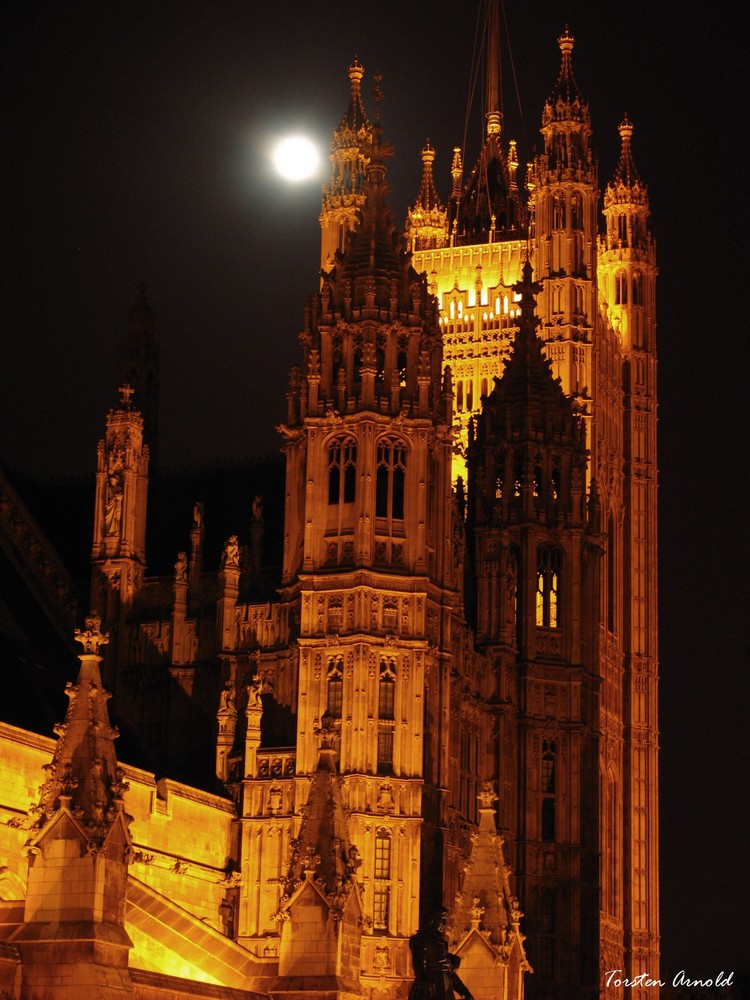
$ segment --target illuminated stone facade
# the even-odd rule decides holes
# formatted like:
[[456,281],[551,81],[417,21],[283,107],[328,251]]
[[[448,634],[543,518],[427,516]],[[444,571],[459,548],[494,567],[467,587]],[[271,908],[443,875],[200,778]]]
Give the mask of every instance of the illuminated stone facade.
[[[387,204],[386,160],[378,109],[370,122],[359,91],[364,71],[356,59],[349,71],[351,97],[332,146],[332,174],[322,205],[322,282],[306,309],[300,366],[291,370],[282,435],[285,460],[283,556],[277,598],[256,601],[265,528],[262,497],[248,497],[249,535],[229,535],[217,571],[207,569],[205,510],[199,502],[170,577],[146,574],[148,447],[141,408],[149,397],[124,385],[99,447],[92,554],[92,599],[110,636],[101,669],[120,718],[166,766],[208,756],[215,765],[217,795],[116,763],[96,650],[88,650],[58,745],[6,725],[0,729],[3,752],[0,893],[0,988],[15,998],[299,995],[404,1000],[411,974],[408,942],[423,916],[440,903],[449,909],[448,937],[475,998],[597,997],[602,969],[623,968],[630,978],[658,967],[656,648],[655,260],[646,193],[631,156],[632,124],[623,123],[621,161],[604,197],[606,236],[597,236],[599,187],[591,148],[589,112],[572,75],[572,36],[561,37],[562,67],[542,117],[543,147],[520,185],[515,143],[503,143],[496,82],[490,78],[486,141],[465,184],[461,150],[452,151],[450,200],[438,198],[430,143],[422,151],[422,181],[401,248]],[[138,327],[147,381],[156,364],[150,314],[142,302]],[[66,924],[68,961],[39,928]],[[196,738],[208,719],[216,736],[209,746]],[[94,714],[81,715],[83,684]],[[44,765],[49,767],[41,801],[36,791]],[[103,636],[93,618],[85,634]]]

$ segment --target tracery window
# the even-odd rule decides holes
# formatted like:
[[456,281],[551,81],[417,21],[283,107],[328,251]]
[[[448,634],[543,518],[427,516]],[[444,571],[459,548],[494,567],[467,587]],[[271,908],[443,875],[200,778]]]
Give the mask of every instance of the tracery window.
[[378,445],[377,454],[376,495],[376,517],[402,521],[404,517],[404,506],[406,457],[406,446],[399,442],[384,441]]
[[557,550],[545,547],[538,550],[537,559],[536,621],[536,625],[540,627],[553,628],[559,627],[559,606],[560,556]]
[[573,229],[583,229],[583,200],[580,192],[574,191],[571,197],[571,225]]
[[378,722],[377,745],[377,767],[378,773],[392,773],[393,769],[395,718],[395,700],[396,678],[395,664],[393,660],[383,659],[380,664],[380,672],[378,688]]
[[333,720],[340,720],[342,716],[343,704],[343,662],[341,658],[329,659],[327,675],[327,701],[326,712]]
[[388,924],[391,882],[391,837],[389,831],[381,828],[377,831],[375,841],[373,915],[373,929],[377,931],[384,931],[388,929]]
[[553,197],[553,229],[557,230],[565,228],[566,222],[566,201],[564,192],[556,192]]
[[356,490],[356,443],[351,438],[332,442],[329,446],[328,453],[328,505],[354,503]]

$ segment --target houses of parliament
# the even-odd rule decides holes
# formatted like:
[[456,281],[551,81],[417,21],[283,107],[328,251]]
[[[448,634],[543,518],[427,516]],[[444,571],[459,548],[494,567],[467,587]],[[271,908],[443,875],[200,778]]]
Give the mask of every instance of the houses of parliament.
[[[549,47],[549,96],[541,111],[539,153],[523,168],[499,112],[497,61],[489,58],[483,143],[474,165],[455,147],[443,197],[429,141],[422,150],[422,183],[400,231],[388,206],[390,148],[379,93],[365,101],[364,69],[356,58],[348,71],[349,102],[334,135],[321,210],[321,271],[305,309],[298,364],[289,373],[279,460],[215,489],[244,514],[216,542],[205,477],[179,485],[165,469],[154,475],[159,369],[152,311],[142,293],[132,307],[122,349],[119,397],[105,418],[94,471],[88,604],[76,603],[72,575],[20,485],[0,477],[2,657],[20,677],[30,654],[46,657],[62,706],[52,733],[20,711],[0,724],[0,997],[21,1000],[242,998],[406,1000],[418,971],[414,942],[418,929],[441,927],[454,957],[445,996],[537,1000],[656,995],[653,989],[605,985],[609,970],[631,980],[659,968],[655,258],[647,191],[632,154],[634,124],[619,124],[620,163],[600,188],[588,102],[574,76],[574,38],[567,28]],[[157,563],[168,524],[186,524],[182,540]],[[17,698],[25,705],[43,694],[32,677]],[[497,15],[489,15],[489,47],[498,45]]]

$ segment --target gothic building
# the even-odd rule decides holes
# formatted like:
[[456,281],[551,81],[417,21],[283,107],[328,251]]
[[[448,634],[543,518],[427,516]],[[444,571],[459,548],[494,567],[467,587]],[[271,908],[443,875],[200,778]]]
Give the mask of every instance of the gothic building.
[[[306,307],[299,362],[289,375],[283,442],[283,521],[279,576],[269,588],[266,489],[247,497],[249,528],[227,536],[217,568],[205,543],[209,511],[200,495],[183,498],[193,524],[168,576],[148,571],[149,449],[155,442],[158,358],[150,309],[140,296],[121,355],[125,381],[99,444],[91,557],[91,615],[78,636],[84,652],[57,743],[4,723],[0,887],[0,989],[12,998],[325,996],[404,1000],[412,975],[408,940],[435,907],[448,908],[448,939],[475,998],[582,998],[604,995],[602,970],[623,969],[629,977],[658,969],[655,264],[647,194],[635,168],[628,118],[620,125],[621,161],[604,191],[604,232],[597,225],[600,195],[588,107],[572,72],[573,39],[567,29],[559,39],[562,66],[541,115],[542,149],[520,177],[516,143],[503,137],[494,59],[489,60],[487,132],[476,164],[464,181],[461,149],[453,150],[450,198],[440,201],[429,142],[422,151],[423,179],[400,240],[388,204],[387,162],[391,154],[376,105],[371,122],[362,99],[363,68],[356,59],[349,70],[350,101],[334,137],[321,214],[321,283]],[[164,778],[116,759],[105,684],[122,731],[139,740]],[[0,492],[3,537],[10,544],[29,519],[18,496]],[[192,763],[209,754],[216,783],[191,779]],[[490,53],[497,44],[497,23],[489,24]]]

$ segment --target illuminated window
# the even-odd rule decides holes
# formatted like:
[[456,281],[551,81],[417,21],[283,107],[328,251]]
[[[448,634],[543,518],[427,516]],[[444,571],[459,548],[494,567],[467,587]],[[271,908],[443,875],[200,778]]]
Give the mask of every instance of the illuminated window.
[[397,364],[399,383],[401,387],[406,386],[407,378],[407,352],[403,350],[399,350],[397,357]]
[[378,689],[378,722],[377,767],[378,773],[392,773],[393,767],[395,715],[395,665],[393,661],[383,659],[380,665],[380,673]]
[[456,387],[456,399],[457,411],[459,412],[463,410],[463,383],[459,381]]
[[560,562],[559,554],[556,550],[549,548],[542,548],[538,550],[537,563],[536,618],[536,624],[540,627],[555,628],[559,627],[559,596]]
[[541,810],[541,840],[546,841],[554,841],[555,837],[556,780],[556,744],[554,740],[543,740],[542,745],[541,774],[541,789],[542,793]]
[[344,503],[354,503],[356,488],[356,443],[351,439],[333,442],[329,447],[328,454],[328,501],[329,505]]
[[389,904],[390,899],[391,859],[391,839],[390,834],[387,830],[381,829],[377,831],[375,843],[374,882],[373,913],[373,929],[377,931],[384,931],[388,929]]
[[404,520],[404,503],[406,456],[406,448],[402,443],[384,442],[378,445],[376,483],[376,517]]
[[342,716],[343,700],[343,673],[342,669],[343,665],[341,658],[334,660],[333,658],[329,660],[327,676],[327,703],[326,710],[328,715],[333,719],[340,720]]

